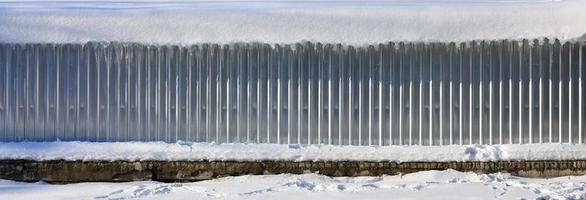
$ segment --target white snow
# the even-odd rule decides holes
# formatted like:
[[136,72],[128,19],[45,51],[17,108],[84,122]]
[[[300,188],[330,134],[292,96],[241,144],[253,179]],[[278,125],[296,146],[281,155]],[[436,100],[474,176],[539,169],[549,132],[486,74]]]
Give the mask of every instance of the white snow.
[[533,179],[517,177],[506,174],[486,174],[464,173],[451,170],[444,171],[427,171],[399,176],[359,177],[329,177],[315,174],[293,175],[289,174],[277,175],[248,176],[228,177],[207,181],[188,183],[163,183],[150,181],[142,182],[116,183],[85,183],[61,185],[52,185],[44,183],[22,183],[4,180],[0,180],[0,199],[9,199],[13,200],[26,199],[164,199],[275,199],[283,200],[296,199],[334,199],[338,200],[373,199],[524,199],[586,199],[586,176],[568,177],[562,177],[550,179]]
[[139,0],[115,1],[111,0],[73,1],[29,0],[23,1],[9,0],[0,2],[0,42],[61,42],[116,41],[167,44],[187,44],[209,42],[219,43],[246,42],[291,43],[302,41],[317,41],[321,42],[353,44],[357,45],[390,41],[464,41],[476,39],[509,39],[555,37],[564,40],[583,39],[586,31],[586,4],[583,0],[417,0],[362,1],[348,0],[329,1],[313,0],[296,2],[292,1],[253,1],[239,0],[233,1]]
[[247,161],[270,160],[309,161],[351,161],[355,160],[368,161],[396,161],[400,162],[415,161],[473,161],[526,160],[586,160],[586,145],[554,144],[473,145],[429,146],[343,146],[321,145],[290,145],[268,144],[224,144],[179,142],[175,143],[153,142],[116,142],[110,143],[80,142],[16,142],[14,143],[0,143],[0,159],[58,160],[132,160],[202,160],[219,161],[224,160]]

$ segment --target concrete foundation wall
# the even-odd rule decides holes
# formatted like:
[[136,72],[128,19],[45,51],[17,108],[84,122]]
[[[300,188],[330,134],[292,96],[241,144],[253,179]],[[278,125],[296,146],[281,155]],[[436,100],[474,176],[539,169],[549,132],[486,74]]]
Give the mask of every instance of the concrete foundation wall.
[[407,162],[403,163],[389,162],[371,162],[349,161],[321,162],[267,161],[245,162],[226,161],[222,162],[194,161],[138,161],[134,162],[126,161],[40,161],[18,160],[1,160],[0,165],[0,179],[5,179],[30,182],[43,181],[56,183],[79,182],[113,182],[148,180],[153,180],[166,182],[207,180],[225,176],[274,174],[287,173],[297,174],[308,173],[317,173],[332,176],[363,176],[394,175],[429,170],[439,170],[452,169],[460,171],[469,171],[483,173],[508,172],[514,175],[528,177],[552,177],[572,175],[586,175],[586,161],[512,161],[490,162]]

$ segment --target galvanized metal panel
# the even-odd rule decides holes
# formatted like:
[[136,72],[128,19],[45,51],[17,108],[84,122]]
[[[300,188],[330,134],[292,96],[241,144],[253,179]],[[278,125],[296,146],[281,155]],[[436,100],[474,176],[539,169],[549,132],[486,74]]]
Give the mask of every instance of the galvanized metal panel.
[[190,141],[223,143],[238,142],[292,144],[381,145],[515,144],[560,142],[567,143],[582,143],[586,134],[584,128],[586,107],[583,96],[586,89],[582,84],[586,59],[585,44],[576,42],[544,41],[474,41],[466,43],[388,43],[356,47],[338,44],[302,43],[292,45],[242,44],[225,45],[209,44],[186,46],[164,46],[118,43],[58,44],[0,44],[0,141],[43,141],[66,140],[97,141]]

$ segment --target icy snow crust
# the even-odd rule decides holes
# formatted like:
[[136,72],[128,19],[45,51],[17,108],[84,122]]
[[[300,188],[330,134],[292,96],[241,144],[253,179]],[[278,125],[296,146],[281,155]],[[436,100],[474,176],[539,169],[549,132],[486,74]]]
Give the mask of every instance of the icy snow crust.
[[175,161],[179,160],[238,161],[279,160],[296,161],[396,161],[400,162],[417,161],[488,161],[537,160],[586,160],[586,145],[552,144],[497,145],[449,146],[386,146],[382,147],[364,146],[298,145],[258,144],[221,144],[199,143],[129,142],[98,143],[90,142],[18,142],[16,143],[0,143],[0,159],[57,160],[126,160],[130,161],[143,160]]
[[212,1],[189,1],[185,0],[165,1],[136,0],[118,1],[61,1],[29,0],[21,1],[9,0],[0,2],[0,42],[20,43],[24,42],[63,43],[80,43],[90,41],[113,41],[161,44],[226,43],[241,42],[290,43],[305,41],[358,45],[392,41],[464,41],[484,39],[526,39],[549,37],[564,40],[583,39],[586,32],[586,4],[583,0],[424,0],[356,1],[352,0],[332,1]]
[[53,199],[252,199],[256,200],[269,199],[287,200],[292,199],[334,199],[338,200],[375,199],[523,199],[586,199],[586,176],[570,177],[562,177],[551,179],[536,179],[522,178],[500,173],[492,174],[484,174],[466,173],[449,170],[444,171],[428,171],[396,176],[364,177],[329,177],[315,174],[293,175],[289,174],[253,176],[227,177],[213,180],[189,183],[164,183],[149,181],[122,183],[86,183],[59,185],[52,185],[44,183],[21,183],[10,181],[0,180],[0,199],[44,199],[48,200]]

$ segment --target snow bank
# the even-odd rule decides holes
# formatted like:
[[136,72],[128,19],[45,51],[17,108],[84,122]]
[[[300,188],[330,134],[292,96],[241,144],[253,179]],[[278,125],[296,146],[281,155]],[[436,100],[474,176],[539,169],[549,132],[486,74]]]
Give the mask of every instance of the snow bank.
[[396,161],[400,162],[415,161],[489,161],[512,160],[586,160],[586,145],[554,144],[511,145],[437,146],[386,146],[382,147],[360,146],[298,145],[262,144],[221,144],[199,143],[129,142],[98,143],[88,142],[19,142],[17,143],[0,143],[0,159],[58,160],[195,160],[205,160],[218,161],[227,160],[246,161],[269,160],[310,161],[357,161]]
[[120,2],[114,1],[47,1],[29,0],[22,2],[10,0],[0,2],[0,42],[56,42],[117,41],[168,44],[186,44],[208,42],[221,43],[244,42],[291,43],[302,41],[309,41],[352,44],[357,45],[390,41],[464,41],[478,39],[510,39],[554,37],[564,40],[583,38],[586,31],[586,6],[583,0],[477,0],[473,1],[459,0],[429,0],[355,1],[351,0],[333,1],[305,1],[301,2],[283,1],[196,1],[181,0],[169,1],[132,0]]
[[582,199],[586,198],[586,176],[574,177],[563,177],[551,179],[531,179],[512,176],[508,174],[486,174],[464,173],[451,170],[444,171],[428,171],[396,176],[366,177],[330,177],[314,174],[293,175],[289,174],[275,175],[251,176],[228,177],[207,181],[188,183],[162,183],[149,181],[122,183],[86,183],[59,185],[51,185],[43,183],[21,183],[0,180],[0,198],[5,199],[151,199],[278,199],[286,200],[291,199],[334,199],[338,200],[369,199],[386,199],[390,197],[401,199]]

